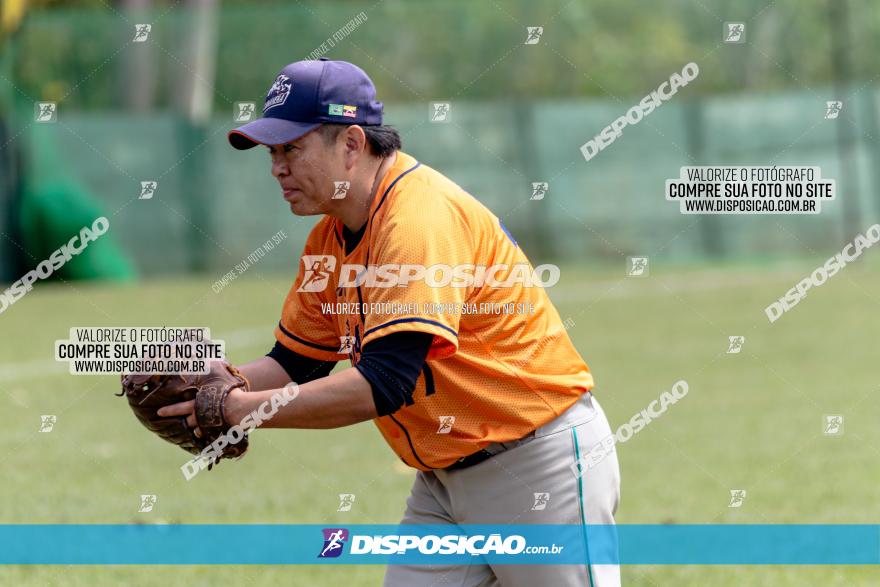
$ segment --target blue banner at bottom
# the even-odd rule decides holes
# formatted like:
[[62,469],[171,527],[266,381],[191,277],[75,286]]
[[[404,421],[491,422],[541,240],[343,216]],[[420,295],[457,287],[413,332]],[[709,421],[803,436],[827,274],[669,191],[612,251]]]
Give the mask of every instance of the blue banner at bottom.
[[720,565],[807,564],[880,565],[880,525],[419,525],[143,525],[62,525],[0,525],[0,564],[432,564],[527,564]]

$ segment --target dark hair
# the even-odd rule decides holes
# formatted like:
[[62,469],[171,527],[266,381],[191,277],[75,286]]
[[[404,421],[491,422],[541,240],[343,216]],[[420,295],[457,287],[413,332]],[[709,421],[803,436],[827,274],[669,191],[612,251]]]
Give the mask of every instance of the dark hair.
[[[386,157],[390,155],[395,151],[400,150],[402,146],[401,138],[397,129],[390,126],[382,125],[378,126],[361,126],[365,134],[367,143],[372,154],[378,157]],[[350,125],[342,124],[326,123],[321,126],[319,130],[327,144],[331,143],[335,140],[342,129]]]

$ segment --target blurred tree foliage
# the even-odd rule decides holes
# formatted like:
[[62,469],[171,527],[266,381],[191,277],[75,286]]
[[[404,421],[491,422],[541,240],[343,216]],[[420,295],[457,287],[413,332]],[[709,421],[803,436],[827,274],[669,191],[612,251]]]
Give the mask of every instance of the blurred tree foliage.
[[[648,3],[641,0],[594,1],[590,0],[455,0],[313,1],[292,3],[225,1],[218,15],[217,79],[213,80],[215,107],[223,112],[238,100],[260,100],[272,76],[285,64],[308,55],[362,10],[369,19],[326,54],[360,64],[374,79],[384,101],[509,98],[633,97],[643,95],[691,60],[701,65],[701,79],[690,91],[707,94],[826,86],[831,84],[828,2],[848,2],[848,53],[854,78],[868,82],[876,78],[875,56],[880,48],[880,11],[875,0],[670,0]],[[170,108],[173,82],[190,66],[178,56],[191,24],[185,1],[155,1],[150,13],[128,14],[122,3],[99,0],[35,0],[16,39],[15,78],[25,93],[38,99],[64,99],[68,106],[80,109],[120,108],[121,83],[139,72],[124,71],[127,51],[155,50],[153,75],[157,77],[153,102],[157,108]],[[727,45],[721,43],[724,21],[746,21],[747,44]],[[131,44],[135,22],[153,24],[150,43]],[[545,27],[538,45],[524,45],[527,25]]]

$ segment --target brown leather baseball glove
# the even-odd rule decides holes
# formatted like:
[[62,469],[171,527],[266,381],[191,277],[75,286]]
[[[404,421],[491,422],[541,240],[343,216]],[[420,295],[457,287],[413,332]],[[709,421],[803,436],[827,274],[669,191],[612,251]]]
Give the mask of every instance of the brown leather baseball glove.
[[[225,361],[211,361],[208,374],[122,375],[122,395],[126,396],[130,406],[136,416],[145,427],[167,441],[177,445],[193,455],[197,455],[228,431],[230,427],[223,417],[223,403],[232,389],[239,388],[248,391],[249,383],[237,369]],[[172,417],[159,417],[156,412],[162,407],[195,399],[195,416],[202,435],[198,438],[186,422],[186,416]],[[243,455],[248,447],[248,437],[246,432],[240,442],[227,444],[210,465],[216,464],[222,458],[234,458]]]

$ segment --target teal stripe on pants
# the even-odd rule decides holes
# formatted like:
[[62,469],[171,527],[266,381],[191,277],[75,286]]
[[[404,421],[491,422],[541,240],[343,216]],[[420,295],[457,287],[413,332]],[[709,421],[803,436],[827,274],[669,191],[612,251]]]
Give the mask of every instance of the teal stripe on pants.
[[[578,474],[578,490],[579,508],[581,515],[584,543],[586,554],[587,568],[590,587],[593,587],[593,582],[588,545],[587,540],[586,523],[583,505],[583,485],[582,474]],[[571,428],[572,436],[575,449],[576,462],[578,465],[578,469],[580,473],[580,461],[579,446],[576,433],[576,426]]]

